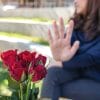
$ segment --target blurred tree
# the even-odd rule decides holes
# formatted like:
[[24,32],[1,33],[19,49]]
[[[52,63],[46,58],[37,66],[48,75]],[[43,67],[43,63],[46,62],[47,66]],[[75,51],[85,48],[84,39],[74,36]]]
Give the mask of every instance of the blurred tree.
[[23,8],[23,6],[34,7],[38,7],[36,8],[41,7],[61,7],[66,6],[71,3],[72,3],[73,0],[0,0],[0,4],[4,4],[3,5],[10,3],[9,4],[13,2],[16,2],[20,5],[18,6],[22,6]]
[[58,0],[58,3],[57,0],[55,1],[57,2],[59,7],[60,7],[64,6],[64,0]]
[[19,6],[25,6],[26,4],[26,0],[19,0]]
[[41,0],[33,0],[33,7],[41,7]]
[[0,0],[0,4],[1,4],[5,5],[7,1],[8,0]]

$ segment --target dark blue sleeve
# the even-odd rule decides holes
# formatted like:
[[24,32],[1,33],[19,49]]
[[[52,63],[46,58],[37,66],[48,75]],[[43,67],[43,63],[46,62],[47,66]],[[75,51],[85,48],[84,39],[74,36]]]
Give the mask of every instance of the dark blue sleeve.
[[90,67],[94,65],[95,66],[96,66],[100,65],[100,43],[98,43],[98,44],[94,46],[90,49],[88,50],[84,53],[79,55],[76,55],[69,61],[62,62],[64,70],[65,69],[71,69],[84,68]]

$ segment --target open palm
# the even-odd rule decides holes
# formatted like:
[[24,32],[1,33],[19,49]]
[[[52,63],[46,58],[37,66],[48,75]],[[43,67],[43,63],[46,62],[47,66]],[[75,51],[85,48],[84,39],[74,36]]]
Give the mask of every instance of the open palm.
[[74,25],[74,22],[72,20],[69,22],[69,26],[66,31],[66,35],[64,38],[64,29],[65,31],[64,27],[64,23],[62,18],[60,18],[59,21],[59,28],[58,25],[57,25],[55,20],[53,23],[53,29],[55,34],[54,35],[53,37],[50,30],[48,32],[48,41],[50,45],[51,50],[53,57],[56,61],[67,61],[71,59],[75,54],[77,51],[79,47],[79,41],[75,41],[73,45],[71,47],[71,41],[72,33]]

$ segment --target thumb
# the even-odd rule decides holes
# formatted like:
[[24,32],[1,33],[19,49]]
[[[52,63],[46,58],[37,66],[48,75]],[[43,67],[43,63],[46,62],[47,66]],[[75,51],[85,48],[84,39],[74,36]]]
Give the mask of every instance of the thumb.
[[80,42],[79,41],[75,41],[71,49],[71,54],[74,55],[77,51],[79,48]]

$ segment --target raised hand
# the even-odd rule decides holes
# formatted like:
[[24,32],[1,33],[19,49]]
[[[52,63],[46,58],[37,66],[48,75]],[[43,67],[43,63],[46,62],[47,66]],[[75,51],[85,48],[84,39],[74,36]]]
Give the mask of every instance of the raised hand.
[[64,23],[62,18],[60,18],[59,21],[59,27],[56,22],[55,20],[53,23],[54,36],[52,36],[50,29],[48,32],[48,41],[50,45],[51,50],[53,57],[56,61],[67,61],[71,59],[75,54],[77,51],[79,47],[79,41],[75,41],[73,45],[71,47],[71,40],[74,24],[73,20],[72,19],[69,23],[69,26],[66,31],[66,35],[64,38],[64,29],[65,31],[64,27]]

